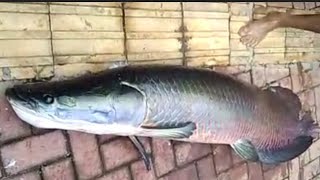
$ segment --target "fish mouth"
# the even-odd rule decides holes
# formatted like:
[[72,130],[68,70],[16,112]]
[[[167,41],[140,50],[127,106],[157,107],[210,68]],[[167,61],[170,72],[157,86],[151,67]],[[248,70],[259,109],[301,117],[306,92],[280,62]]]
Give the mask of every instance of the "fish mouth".
[[5,95],[10,104],[17,106],[22,106],[33,110],[37,109],[37,104],[33,99],[28,96],[28,93],[27,93],[22,90],[21,91],[22,87],[18,88],[19,87],[14,87],[10,88],[7,88],[5,92]]

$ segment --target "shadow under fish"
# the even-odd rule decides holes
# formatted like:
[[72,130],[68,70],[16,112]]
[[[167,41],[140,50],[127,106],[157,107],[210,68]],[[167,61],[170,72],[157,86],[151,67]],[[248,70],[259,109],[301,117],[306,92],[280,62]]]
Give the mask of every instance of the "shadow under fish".
[[24,121],[38,128],[72,130],[96,134],[110,134],[129,137],[142,156],[148,170],[151,168],[151,161],[143,146],[137,137],[142,136],[156,138],[163,138],[180,141],[216,144],[229,144],[239,156],[246,160],[257,161],[267,164],[276,164],[290,160],[298,156],[307,150],[317,136],[319,131],[318,124],[314,122],[310,114],[302,111],[300,99],[291,90],[278,86],[262,89],[228,75],[205,69],[168,65],[125,65],[116,67],[97,73],[60,81],[29,83],[15,86],[6,90],[6,96],[17,115]]

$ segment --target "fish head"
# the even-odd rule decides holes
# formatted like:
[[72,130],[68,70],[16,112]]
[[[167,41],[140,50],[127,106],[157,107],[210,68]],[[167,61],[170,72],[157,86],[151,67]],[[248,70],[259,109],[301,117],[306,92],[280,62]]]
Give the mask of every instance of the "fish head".
[[17,85],[7,89],[6,90],[5,94],[14,111],[20,119],[34,126],[41,128],[51,128],[60,129],[73,128],[77,130],[82,128],[85,126],[89,126],[112,121],[115,116],[115,112],[110,104],[108,104],[108,99],[107,95],[99,93],[90,93],[89,90],[85,91],[81,90],[77,92],[78,87],[72,88],[69,86],[63,86],[63,84],[45,83],[33,83],[29,84]]
[[56,103],[57,97],[55,93],[51,90],[45,87],[43,83],[34,83],[28,84],[16,85],[10,88],[6,88],[5,95],[8,101],[15,112],[20,119],[38,127],[42,127],[42,124],[49,123],[55,119],[54,115],[57,108]]

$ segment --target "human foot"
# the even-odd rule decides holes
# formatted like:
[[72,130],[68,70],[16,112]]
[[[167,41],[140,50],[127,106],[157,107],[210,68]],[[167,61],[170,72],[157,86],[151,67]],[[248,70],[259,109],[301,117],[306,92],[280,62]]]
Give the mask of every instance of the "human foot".
[[284,13],[277,12],[273,12],[260,19],[251,21],[246,24],[239,29],[238,34],[241,36],[240,41],[245,45],[249,47],[254,47],[260,43],[265,37],[269,32],[280,26],[280,22],[283,17],[286,14]]

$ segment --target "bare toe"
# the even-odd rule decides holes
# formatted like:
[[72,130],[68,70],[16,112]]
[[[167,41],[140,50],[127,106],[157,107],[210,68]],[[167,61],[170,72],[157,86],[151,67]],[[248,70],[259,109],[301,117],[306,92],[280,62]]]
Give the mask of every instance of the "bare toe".
[[240,38],[240,42],[244,44],[245,46],[247,44],[250,39],[250,36],[244,36]]
[[254,47],[254,45],[257,40],[255,37],[252,37],[248,43],[249,48],[250,47]]
[[248,34],[249,30],[249,29],[248,25],[250,24],[247,24],[243,26],[238,30],[238,34],[241,36],[244,36]]

